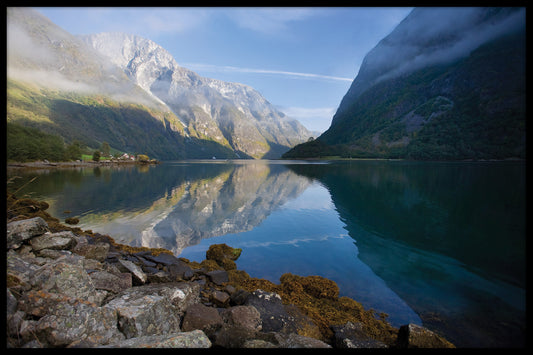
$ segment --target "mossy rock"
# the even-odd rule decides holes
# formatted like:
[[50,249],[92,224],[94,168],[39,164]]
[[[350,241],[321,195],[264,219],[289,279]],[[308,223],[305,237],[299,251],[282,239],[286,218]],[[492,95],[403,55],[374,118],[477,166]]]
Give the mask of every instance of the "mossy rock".
[[238,248],[233,248],[225,244],[214,244],[209,247],[206,253],[206,260],[213,260],[221,263],[224,259],[234,260],[232,261],[237,260],[241,254],[242,249]]
[[223,269],[216,261],[205,259],[207,260],[203,260],[200,264],[200,267],[206,270],[207,272],[217,270],[221,270]]
[[315,298],[325,298],[335,300],[339,297],[339,289],[336,283],[333,281],[320,276],[309,276],[303,277],[289,273],[285,273],[280,278],[281,284],[283,289],[287,289],[288,292],[300,292],[302,291]]
[[70,225],[75,225],[79,223],[79,219],[74,217],[70,217],[65,219],[65,223],[66,223]]

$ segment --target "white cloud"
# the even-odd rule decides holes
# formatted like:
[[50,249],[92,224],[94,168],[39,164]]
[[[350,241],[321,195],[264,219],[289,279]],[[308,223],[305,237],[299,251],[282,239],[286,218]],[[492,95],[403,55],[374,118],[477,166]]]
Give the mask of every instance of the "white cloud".
[[280,75],[298,79],[313,79],[320,80],[341,81],[352,82],[354,78],[349,78],[332,76],[310,73],[306,73],[285,71],[264,69],[259,69],[239,67],[229,66],[223,66],[199,63],[183,63],[180,65],[191,70],[197,71],[218,72],[235,72],[244,73],[263,74]]
[[282,34],[287,30],[290,23],[303,20],[315,15],[316,13],[313,9],[303,8],[255,8],[251,9],[235,8],[226,11],[226,15],[240,27],[265,34]]

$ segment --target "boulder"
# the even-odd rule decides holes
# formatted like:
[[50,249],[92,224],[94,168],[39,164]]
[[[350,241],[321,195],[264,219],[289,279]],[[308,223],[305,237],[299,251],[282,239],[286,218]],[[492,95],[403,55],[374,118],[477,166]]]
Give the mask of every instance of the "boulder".
[[91,279],[83,267],[79,265],[66,262],[63,257],[43,266],[39,269],[31,276],[30,281],[33,288],[42,290],[51,293],[55,293],[74,298],[98,304],[101,304],[105,296],[105,292],[97,291]]
[[44,249],[57,250],[67,250],[71,249],[75,246],[77,242],[74,234],[70,231],[64,231],[56,233],[50,233],[48,232],[40,236],[32,238],[30,241],[33,250],[37,252]]
[[25,241],[37,236],[41,235],[49,231],[48,224],[40,217],[33,218],[17,221],[11,222],[7,224],[7,232],[6,236],[7,244],[7,249],[15,249],[20,247]]
[[203,330],[208,336],[218,330],[223,324],[223,320],[218,312],[215,308],[206,306],[200,303],[196,303],[189,306],[186,311],[183,319],[182,328],[183,331],[189,331],[197,329]]
[[278,294],[271,292],[266,292],[261,290],[257,290],[252,292],[243,305],[252,306],[259,312],[262,323],[262,328],[264,332],[292,332],[296,331],[295,323],[293,325],[294,318],[287,313],[282,303],[281,298]]
[[80,339],[84,339],[93,343],[100,344],[106,344],[124,339],[124,335],[117,329],[117,315],[116,311],[108,307],[98,307],[85,302],[75,301],[58,303],[48,310],[47,314],[21,332],[23,337],[32,339],[36,336],[40,343],[47,344],[54,347],[59,346],[65,346]]
[[221,263],[224,259],[234,260],[232,261],[237,260],[241,254],[242,249],[238,248],[233,248],[225,244],[214,244],[209,247],[206,253],[206,260],[213,260],[217,262],[217,263]]
[[118,319],[119,329],[129,338],[151,335],[159,335],[169,333],[180,332],[180,322],[179,309],[172,304],[172,297],[173,293],[181,293],[174,298],[180,298],[182,291],[171,287],[167,287],[157,284],[153,286],[149,285],[132,287],[123,291],[110,301],[106,306],[116,310],[118,314]]
[[422,326],[410,323],[410,324],[401,326],[398,333],[398,347],[403,348],[456,348],[453,344],[437,334]]
[[387,348],[386,344],[380,341],[373,339],[364,332],[363,328],[361,323],[354,323],[348,322],[344,325],[336,326],[332,326],[331,328],[334,333],[333,341],[336,348]]
[[254,331],[258,331],[262,330],[262,323],[260,314],[255,307],[251,306],[236,306],[224,310],[220,313],[225,323],[230,325],[242,327]]
[[211,348],[211,342],[202,330],[194,330],[189,332],[182,332],[163,335],[145,336],[128,339],[102,347],[125,348]]

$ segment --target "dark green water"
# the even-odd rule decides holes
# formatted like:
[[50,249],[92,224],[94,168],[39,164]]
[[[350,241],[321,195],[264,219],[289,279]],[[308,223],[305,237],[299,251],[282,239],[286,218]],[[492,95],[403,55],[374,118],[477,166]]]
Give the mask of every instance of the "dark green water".
[[525,237],[526,231],[525,162],[453,162],[348,161],[324,163],[311,163],[292,161],[182,161],[148,167],[104,168],[31,172],[9,171],[7,177],[20,176],[7,186],[13,190],[35,176],[39,177],[18,193],[49,201],[51,214],[62,219],[69,216],[81,218],[79,227],[110,235],[118,241],[136,246],[163,247],[191,260],[202,261],[210,244],[223,243],[244,249],[236,264],[252,276],[266,278],[276,283],[284,272],[302,275],[320,275],[338,282],[341,294],[362,302],[365,307],[389,314],[388,320],[396,326],[411,322],[424,325],[442,334],[460,347],[519,347],[525,345]]

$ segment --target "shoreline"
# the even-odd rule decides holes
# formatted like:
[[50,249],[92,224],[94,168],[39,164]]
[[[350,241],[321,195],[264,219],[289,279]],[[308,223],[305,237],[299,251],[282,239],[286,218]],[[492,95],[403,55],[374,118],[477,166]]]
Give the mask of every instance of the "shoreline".
[[[159,297],[152,292],[167,292],[170,287],[178,287],[172,294],[182,294],[184,290],[195,290],[194,302],[179,310],[179,319],[172,319],[181,335],[186,330],[205,332],[194,334],[194,339],[201,338],[210,345],[225,347],[245,347],[244,337],[260,347],[293,347],[287,342],[296,340],[300,347],[387,347],[392,348],[415,347],[455,347],[450,342],[426,328],[411,324],[395,328],[386,321],[387,314],[377,314],[373,309],[366,310],[357,301],[347,297],[339,297],[339,289],[335,282],[319,276],[300,276],[287,273],[281,276],[279,285],[264,279],[251,277],[243,270],[237,270],[235,262],[242,252],[223,244],[213,244],[206,253],[206,259],[200,263],[175,256],[170,251],[161,248],[133,247],[115,242],[112,237],[66,225],[46,212],[49,203],[24,198],[18,199],[8,191],[7,206],[8,238],[8,295],[12,294],[12,302],[23,308],[8,315],[10,334],[24,333],[28,339],[44,327],[54,327],[46,321],[50,310],[43,310],[41,302],[58,303],[58,294],[65,299],[65,290],[36,287],[31,276],[25,277],[26,273],[33,274],[44,268],[54,269],[59,260],[62,268],[80,265],[80,241],[86,240],[82,257],[89,258],[88,249],[100,253],[97,263],[90,261],[90,271],[77,270],[78,277],[86,280],[98,275],[109,278],[129,278],[129,285],[117,291],[115,285],[106,285],[83,296],[92,303],[90,311],[100,312],[123,294],[143,290],[150,293],[147,297]],[[35,237],[13,244],[13,225],[27,222],[41,219],[45,231]],[[243,306],[256,322],[254,328],[243,333],[241,325],[235,327],[236,320],[217,318],[219,313],[225,318],[230,312],[234,318],[243,311]],[[197,325],[193,327],[187,323],[187,317],[194,317],[207,310],[217,319],[217,327]],[[70,239],[65,247],[38,248],[32,239],[49,239],[55,236],[59,240]],[[85,347],[102,346],[121,347],[131,343],[125,342],[113,344],[109,339],[102,343],[96,333],[91,335],[91,342],[81,344]],[[54,346],[67,340],[50,339],[49,331],[44,329],[38,341]],[[115,329],[120,320],[104,330],[113,332],[115,340],[123,337],[124,329]],[[153,322],[160,324],[167,322],[168,312],[162,312]],[[148,334],[126,335],[127,341],[140,337],[145,342]],[[27,347],[27,343],[19,343],[11,336],[14,347]],[[71,321],[72,315],[64,315],[60,312],[66,324]],[[111,275],[117,266],[129,268]],[[156,334],[176,337],[176,333],[168,334]],[[35,262],[39,268],[29,265]],[[13,318],[19,322],[13,326]],[[60,333],[69,330],[56,329]],[[102,298],[104,290],[108,294]],[[32,285],[28,291],[27,284]],[[95,305],[96,299],[101,303]]]
[[81,161],[59,162],[34,161],[32,162],[11,162],[6,165],[8,169],[39,169],[62,168],[80,168],[110,166],[122,166],[145,165],[158,164],[162,162],[156,161],[141,162],[139,161],[131,161],[123,160],[125,161],[115,160],[104,160],[99,162],[89,161]]

